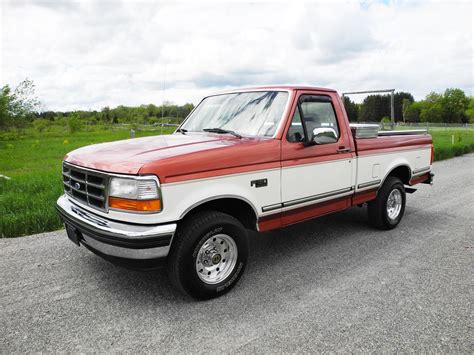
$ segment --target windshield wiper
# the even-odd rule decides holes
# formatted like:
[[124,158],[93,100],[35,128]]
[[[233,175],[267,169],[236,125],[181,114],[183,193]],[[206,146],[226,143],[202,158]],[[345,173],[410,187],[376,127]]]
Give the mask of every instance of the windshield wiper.
[[188,130],[181,128],[179,128],[175,131],[181,133],[184,135],[186,134],[187,131],[188,133]]
[[229,130],[218,128],[204,128],[203,131],[208,132],[222,134],[229,134],[233,135],[238,138],[242,138],[242,136],[235,132],[231,130]]

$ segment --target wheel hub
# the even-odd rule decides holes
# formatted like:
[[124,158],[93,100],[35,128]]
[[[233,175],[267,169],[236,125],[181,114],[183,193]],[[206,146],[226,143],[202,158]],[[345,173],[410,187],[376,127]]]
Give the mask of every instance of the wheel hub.
[[238,253],[237,247],[235,241],[229,235],[223,234],[219,234],[211,237],[205,241],[199,250],[195,263],[197,274],[202,281],[208,284],[216,284],[226,279],[230,275],[236,264]]
[[221,257],[220,254],[215,254],[212,258],[212,262],[215,266],[217,264],[221,261]]
[[402,206],[402,196],[401,192],[397,189],[393,189],[390,193],[388,197],[386,205],[386,209],[388,217],[392,220],[394,220],[399,216]]

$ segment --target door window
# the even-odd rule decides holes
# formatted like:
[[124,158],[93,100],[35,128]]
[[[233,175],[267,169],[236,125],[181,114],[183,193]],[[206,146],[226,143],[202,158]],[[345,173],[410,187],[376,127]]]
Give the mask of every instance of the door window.
[[339,129],[334,109],[330,98],[325,96],[309,95],[303,95],[299,98],[299,102],[294,114],[288,133],[287,138],[289,142],[298,142],[309,141],[314,129],[324,127],[332,128],[336,133],[337,138],[339,138]]

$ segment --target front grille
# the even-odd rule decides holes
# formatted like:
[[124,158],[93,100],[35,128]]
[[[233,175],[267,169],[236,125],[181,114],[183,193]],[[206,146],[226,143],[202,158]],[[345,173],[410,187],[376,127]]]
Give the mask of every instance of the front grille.
[[107,179],[107,175],[102,173],[85,169],[65,163],[63,163],[63,173],[62,171],[63,179],[64,189],[67,194],[77,200],[97,209],[106,210],[106,205],[107,197],[106,193]]

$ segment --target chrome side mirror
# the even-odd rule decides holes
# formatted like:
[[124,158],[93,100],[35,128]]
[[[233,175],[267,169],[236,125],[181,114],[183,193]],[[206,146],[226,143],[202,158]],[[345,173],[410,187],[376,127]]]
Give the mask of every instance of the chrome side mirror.
[[315,128],[312,133],[312,137],[311,141],[315,144],[325,144],[336,143],[338,140],[337,133],[334,128],[330,127],[318,127],[320,128]]

